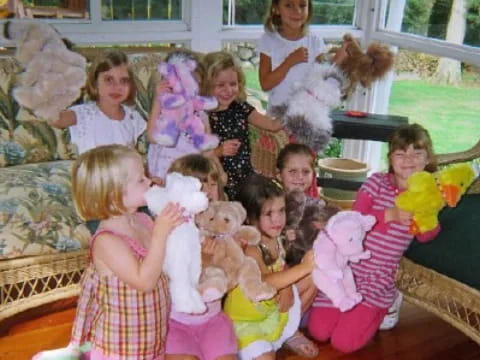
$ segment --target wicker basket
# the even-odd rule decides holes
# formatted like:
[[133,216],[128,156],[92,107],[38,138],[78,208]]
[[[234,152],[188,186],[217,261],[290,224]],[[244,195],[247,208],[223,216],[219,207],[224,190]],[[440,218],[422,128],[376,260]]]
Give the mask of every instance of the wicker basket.
[[[363,182],[366,178],[368,170],[367,164],[356,160],[344,158],[324,158],[318,160],[319,174],[320,177]],[[337,200],[354,200],[355,198],[356,191],[342,190],[340,189],[324,187],[322,189],[324,197]]]
[[73,252],[0,261],[0,321],[20,312],[61,299],[79,295],[79,282],[82,274],[88,263],[89,250],[81,250]]
[[273,133],[259,128],[249,124],[249,133],[251,149],[251,157],[252,165],[257,172],[268,177],[275,177],[276,173],[276,162],[278,154],[283,147],[289,143],[288,135],[283,130]]

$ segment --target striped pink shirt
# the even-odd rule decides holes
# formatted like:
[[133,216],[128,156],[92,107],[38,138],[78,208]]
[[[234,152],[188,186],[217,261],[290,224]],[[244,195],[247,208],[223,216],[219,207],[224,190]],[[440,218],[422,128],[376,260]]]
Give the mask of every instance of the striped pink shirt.
[[[92,261],[83,274],[80,297],[78,301],[77,312],[72,331],[72,343],[78,345],[91,340],[93,352],[102,355],[101,359],[130,360],[159,360],[164,358],[165,344],[170,303],[167,278],[163,273],[160,277],[157,286],[153,291],[145,292],[134,289],[113,275],[107,276],[99,276]],[[126,241],[139,259],[146,256],[147,250],[133,239],[106,229],[100,229],[91,239],[91,249],[97,236],[103,233],[110,233]],[[137,213],[141,220],[145,222],[148,227],[153,227],[153,223],[146,214]]]
[[[371,257],[358,263],[350,263],[354,275],[357,289],[362,294],[364,304],[380,308],[389,308],[396,298],[395,276],[401,258],[414,237],[409,232],[409,226],[403,225],[398,222],[384,222],[385,210],[394,206],[394,199],[401,192],[394,184],[393,175],[388,173],[376,173],[366,180],[358,192],[352,209],[362,213],[376,216],[377,222],[371,231],[365,236],[364,247],[371,252]],[[331,307],[332,303],[324,294],[319,292],[312,306]],[[425,242],[434,238],[438,232],[439,228],[417,237],[418,241]]]

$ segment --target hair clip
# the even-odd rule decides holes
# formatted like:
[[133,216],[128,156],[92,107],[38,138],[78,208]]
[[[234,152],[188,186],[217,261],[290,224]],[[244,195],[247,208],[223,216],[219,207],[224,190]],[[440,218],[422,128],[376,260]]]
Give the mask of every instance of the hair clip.
[[272,178],[271,180],[279,189],[284,190],[284,188],[282,184],[277,180]]

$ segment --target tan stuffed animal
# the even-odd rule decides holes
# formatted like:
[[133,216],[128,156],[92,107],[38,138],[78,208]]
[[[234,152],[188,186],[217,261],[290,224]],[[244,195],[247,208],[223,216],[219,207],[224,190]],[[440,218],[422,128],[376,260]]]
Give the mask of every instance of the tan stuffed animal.
[[348,33],[343,36],[343,42],[341,48],[333,48],[329,51],[334,54],[333,60],[346,75],[349,81],[349,85],[344,94],[348,97],[352,92],[358,82],[364,87],[370,87],[373,82],[383,77],[392,67],[394,63],[394,55],[388,46],[375,42],[370,44],[365,53],[362,49],[360,45],[351,34]]
[[19,104],[31,110],[38,117],[43,120],[52,121],[57,119],[60,112],[64,110],[80,97],[82,87],[86,81],[86,59],[78,53],[69,50],[65,42],[54,28],[46,23],[30,21],[14,21],[5,23],[4,28],[5,37],[16,42],[17,46],[15,56],[22,66],[24,71],[19,75],[17,83],[13,91],[13,95]]
[[205,301],[212,301],[220,298],[229,290],[239,285],[244,294],[251,300],[256,302],[272,298],[277,290],[267,283],[262,282],[260,269],[254,259],[245,255],[239,244],[241,239],[251,245],[259,244],[260,234],[256,228],[242,225],[246,218],[246,211],[239,202],[216,201],[210,203],[208,209],[196,216],[196,223],[204,235],[210,236],[219,241],[221,245],[215,253],[209,266],[203,269],[199,284],[199,290]]

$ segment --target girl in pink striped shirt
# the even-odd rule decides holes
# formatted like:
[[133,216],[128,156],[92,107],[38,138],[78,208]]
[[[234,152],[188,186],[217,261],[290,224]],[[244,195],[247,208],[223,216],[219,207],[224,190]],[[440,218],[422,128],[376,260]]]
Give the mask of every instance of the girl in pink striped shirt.
[[[386,173],[376,173],[366,180],[358,192],[352,209],[365,214],[375,215],[377,223],[364,239],[364,247],[373,255],[368,259],[351,265],[355,278],[357,289],[363,296],[363,301],[349,311],[343,312],[333,306],[327,297],[321,293],[315,298],[308,325],[310,333],[315,339],[322,341],[330,340],[333,347],[344,352],[352,352],[361,348],[374,336],[386,314],[398,295],[394,281],[401,257],[413,239],[409,231],[412,214],[398,209],[394,202],[396,196],[406,189],[408,177],[414,173],[423,170],[432,172],[436,170],[436,163],[431,140],[427,131],[418,124],[404,126],[396,130],[390,139],[388,157],[390,170]],[[416,238],[424,243],[434,238],[440,229],[435,229]]]

